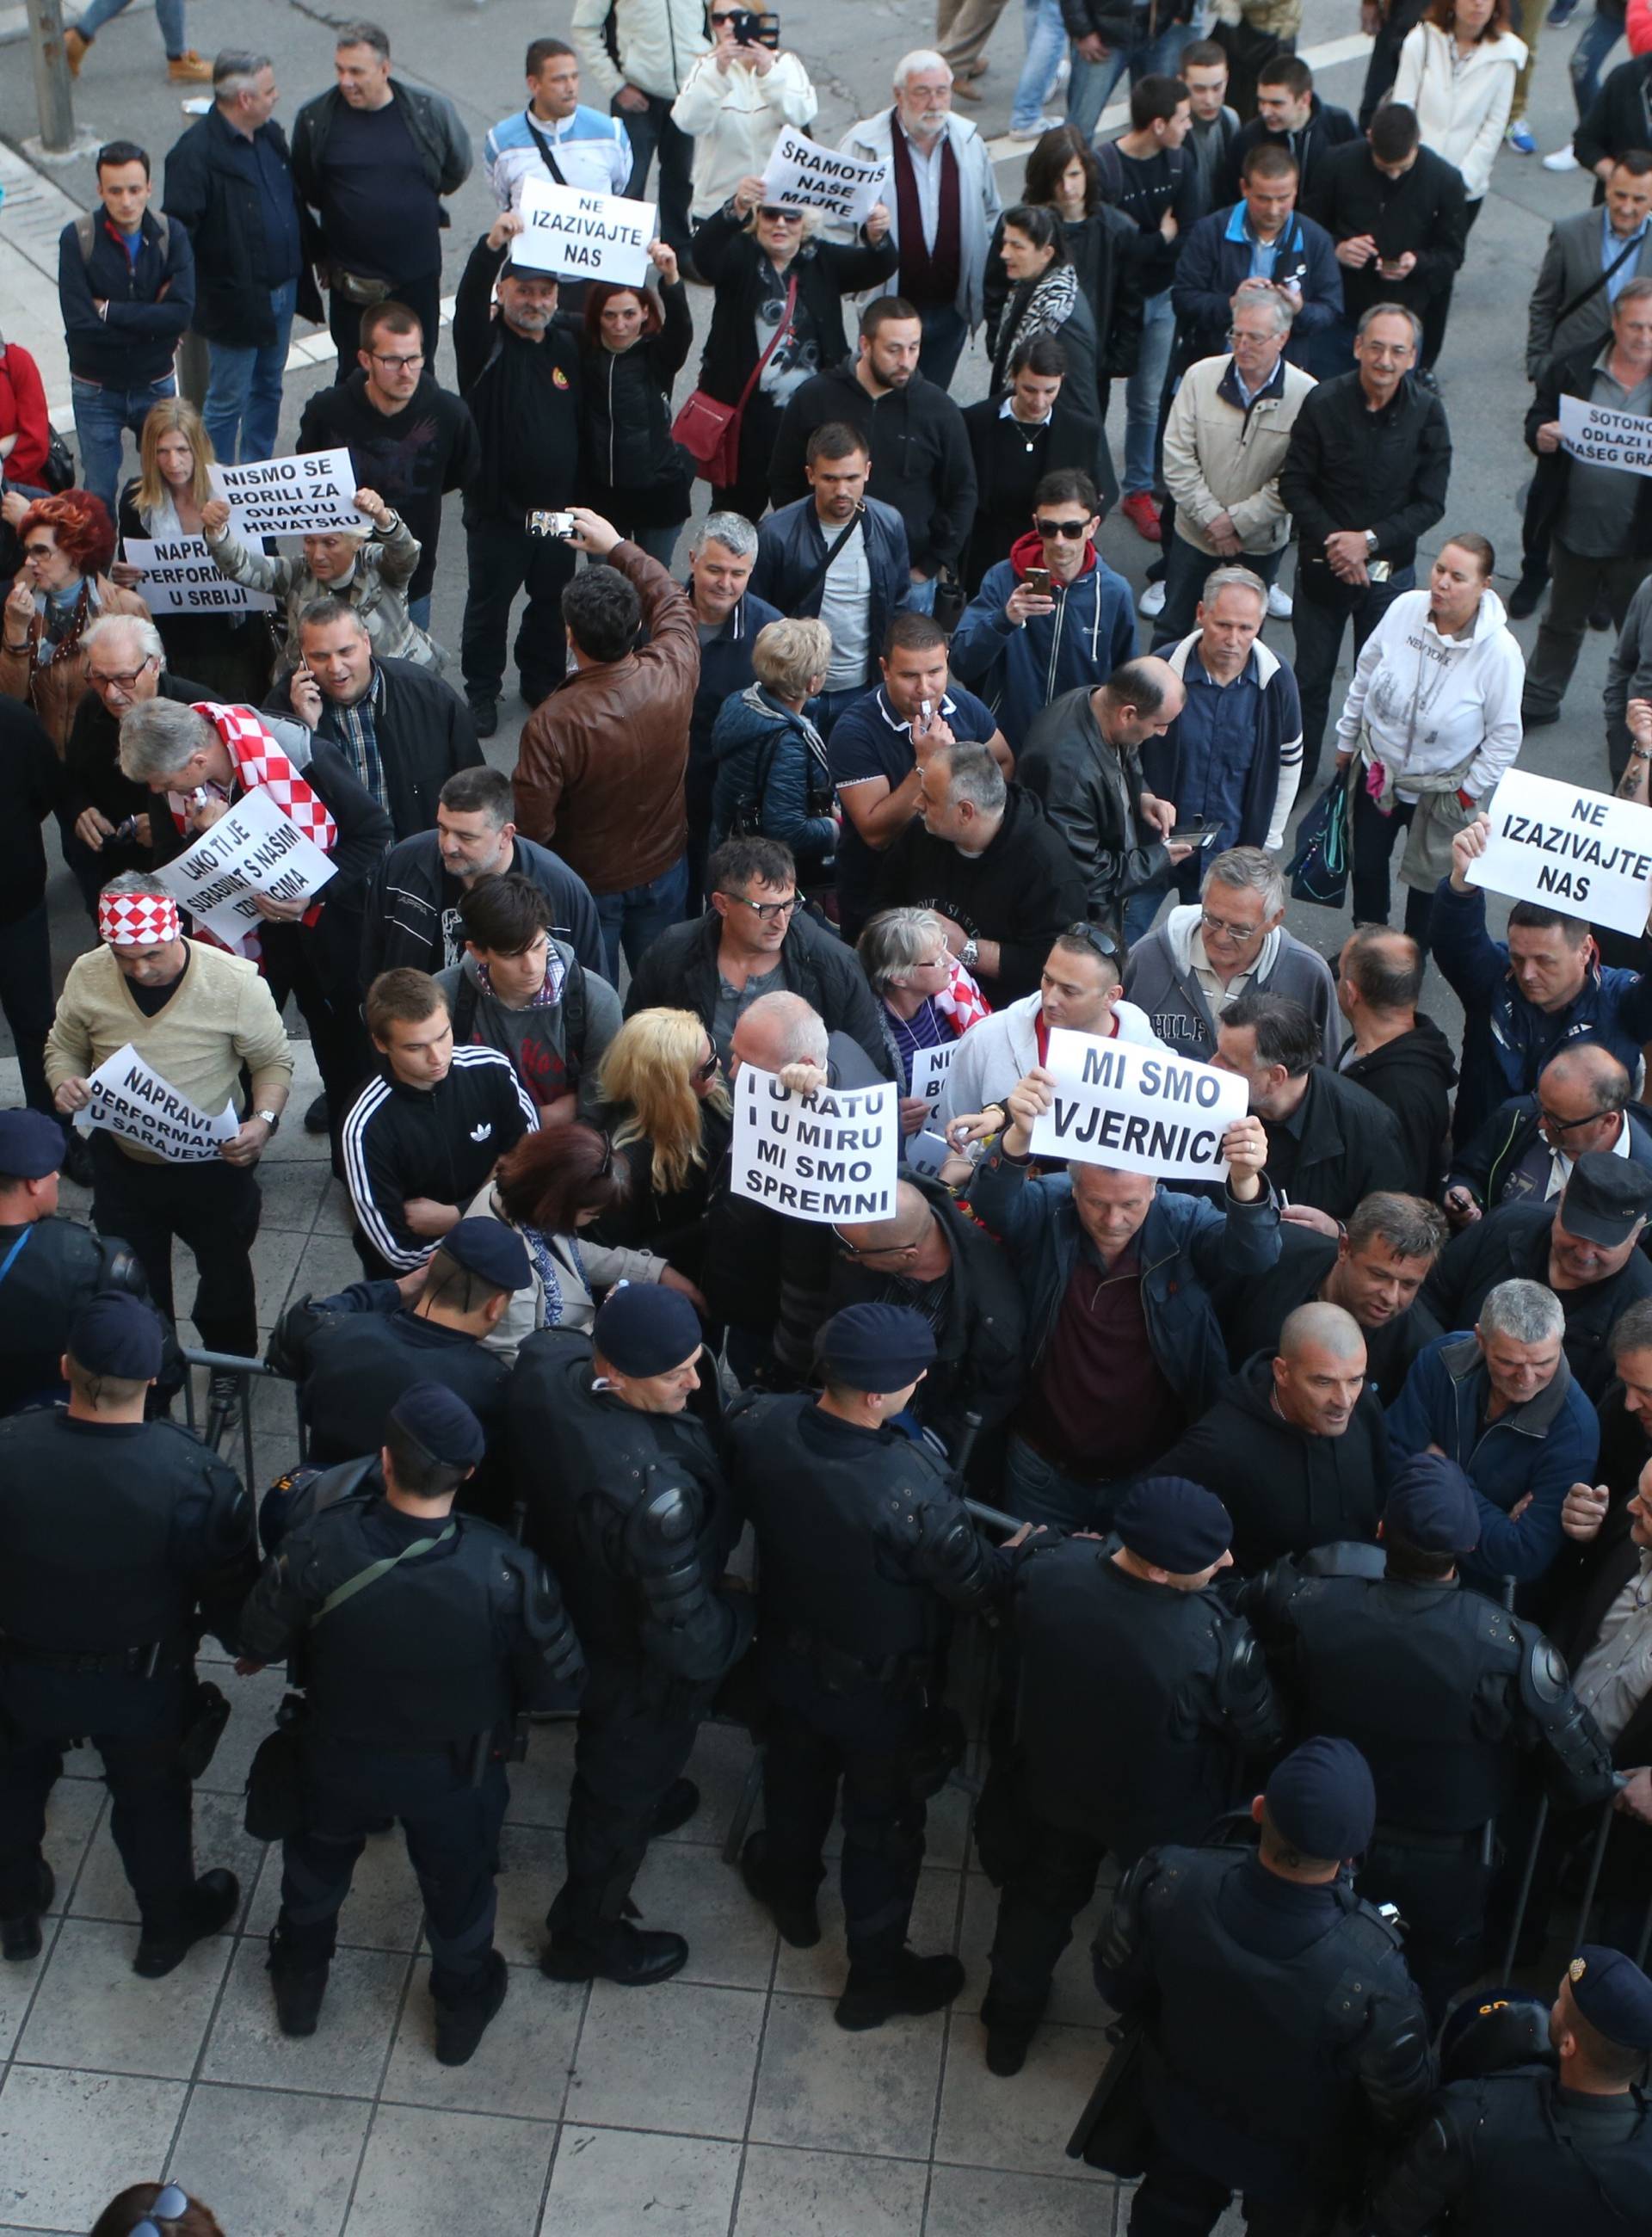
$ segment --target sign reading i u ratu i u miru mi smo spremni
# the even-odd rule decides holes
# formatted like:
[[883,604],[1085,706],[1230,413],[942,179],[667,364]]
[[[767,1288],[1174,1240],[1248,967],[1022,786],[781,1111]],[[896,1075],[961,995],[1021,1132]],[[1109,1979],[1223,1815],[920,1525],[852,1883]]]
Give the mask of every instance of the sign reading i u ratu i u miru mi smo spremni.
[[651,270],[647,251],[656,234],[656,206],[530,178],[524,181],[519,207],[524,229],[510,240],[510,261],[557,276],[570,276],[622,285],[640,285]]
[[1501,777],[1488,805],[1488,845],[1464,872],[1469,882],[1517,900],[1531,901],[1637,937],[1645,931],[1652,900],[1652,808],[1513,769]]
[[1056,1080],[1053,1104],[1038,1117],[1031,1133],[1031,1152],[1040,1158],[1077,1160],[1163,1178],[1224,1179],[1228,1168],[1220,1149],[1226,1129],[1248,1113],[1248,1086],[1241,1076],[1140,1045],[1056,1027],[1050,1033],[1045,1068]]
[[899,1133],[898,1091],[890,1081],[853,1090],[823,1087],[807,1097],[787,1086],[777,1076],[743,1064],[736,1077],[730,1184],[733,1192],[794,1217],[822,1224],[873,1221],[891,1217],[895,1210]]

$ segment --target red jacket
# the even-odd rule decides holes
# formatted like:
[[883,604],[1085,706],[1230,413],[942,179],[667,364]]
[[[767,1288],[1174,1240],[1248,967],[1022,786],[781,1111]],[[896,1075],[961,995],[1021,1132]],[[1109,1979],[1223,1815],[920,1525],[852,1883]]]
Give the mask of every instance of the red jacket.
[[0,346],[0,441],[15,433],[17,440],[2,465],[5,480],[28,486],[43,487],[50,432],[44,388],[33,357],[17,344]]

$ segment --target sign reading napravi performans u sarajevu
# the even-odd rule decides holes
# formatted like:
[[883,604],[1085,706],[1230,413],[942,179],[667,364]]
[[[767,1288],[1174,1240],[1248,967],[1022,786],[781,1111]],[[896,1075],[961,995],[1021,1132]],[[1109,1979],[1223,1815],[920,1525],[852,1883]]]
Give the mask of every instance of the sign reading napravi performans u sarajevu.
[[267,536],[340,532],[367,536],[373,524],[354,505],[355,478],[347,447],[308,454],[300,454],[234,466],[214,465],[208,469],[215,496],[226,499],[231,507],[230,532],[243,544]]
[[1637,936],[1644,932],[1652,902],[1652,808],[1513,769],[1502,776],[1489,803],[1490,832],[1485,852],[1468,865],[1468,881],[1515,899],[1541,903],[1558,911]]
[[766,167],[763,181],[765,201],[784,207],[820,208],[833,220],[856,226],[862,225],[875,206],[885,196],[887,166],[845,155],[810,140],[790,126],[782,129]]
[[76,1115],[74,1123],[82,1134],[100,1128],[151,1151],[169,1163],[205,1162],[217,1158],[221,1144],[234,1138],[240,1130],[232,1102],[217,1117],[204,1112],[159,1076],[129,1043],[113,1054],[87,1079],[91,1100]]
[[822,1224],[868,1222],[890,1217],[895,1211],[899,1139],[898,1091],[889,1081],[869,1089],[823,1088],[809,1097],[796,1093],[775,1075],[743,1064],[736,1078],[730,1184],[733,1192],[796,1218]]
[[552,274],[627,285],[641,285],[651,273],[648,246],[656,237],[656,206],[643,201],[603,195],[531,177],[524,181],[519,208],[525,228],[510,241],[510,261]]
[[1242,1076],[1135,1044],[1056,1027],[1050,1032],[1046,1067],[1056,1082],[1052,1106],[1040,1115],[1032,1130],[1031,1148],[1035,1158],[1078,1160],[1164,1178],[1224,1179],[1229,1169],[1220,1150],[1225,1131],[1248,1113],[1248,1086]]
[[1574,397],[1562,396],[1559,400],[1559,421],[1562,432],[1561,447],[1569,455],[1591,464],[1652,476],[1652,418],[1620,412]]

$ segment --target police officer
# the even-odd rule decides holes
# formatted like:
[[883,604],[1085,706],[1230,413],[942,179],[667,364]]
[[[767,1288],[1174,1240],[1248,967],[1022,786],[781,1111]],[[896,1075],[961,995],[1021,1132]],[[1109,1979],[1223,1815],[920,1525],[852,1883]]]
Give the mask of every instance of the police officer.
[[1239,1597],[1303,1727],[1350,1739],[1365,1754],[1376,1787],[1378,1821],[1358,1884],[1369,1902],[1395,1904],[1407,1924],[1406,1960],[1437,2019],[1450,1995],[1480,1970],[1495,1822],[1513,1803],[1522,1751],[1539,1753],[1554,1801],[1565,1809],[1599,1804],[1614,1787],[1609,1751],[1592,1717],[1575,1699],[1563,1660],[1537,1628],[1459,1584],[1457,1563],[1479,1540],[1476,1496],[1463,1470],[1437,1454],[1412,1459],[1391,1487],[1383,1522],[1383,1574],[1316,1574],[1314,1556],[1279,1563]]
[[624,1914],[650,1838],[684,1823],[698,1805],[698,1790],[684,1775],[702,1716],[751,1639],[751,1600],[718,1586],[740,1528],[713,1434],[695,1411],[697,1400],[715,1418],[715,1386],[700,1387],[701,1325],[686,1295],[657,1285],[629,1284],[614,1290],[597,1315],[591,1337],[545,1329],[523,1343],[509,1396],[510,1444],[517,1487],[528,1501],[530,1538],[553,1561],[590,1667],[579,1712],[565,1842],[567,1876],[547,1915],[551,1941],[540,1962],[548,1977],[648,1985],[669,1978],[687,1962],[688,1943],[678,1934],[638,1928]]
[[1129,2224],[1131,2237],[1204,2237],[1239,2191],[1252,2237],[1304,2237],[1327,2226],[1342,2198],[1357,2189],[1372,2131],[1398,2131],[1413,2119],[1433,2089],[1434,2069],[1423,2004],[1398,1951],[1399,1934],[1354,1892],[1345,1860],[1368,1847],[1377,1806],[1370,1772],[1358,1750],[1341,1739],[1307,1740],[1276,1767],[1251,1811],[1261,1829],[1259,1848],[1153,1848],[1125,1875],[1094,1947],[1096,1985],[1116,2011],[1142,2015],[1144,2113],[1151,2133]]
[[896,2013],[928,2013],[950,2003],[964,1984],[963,1967],[949,1954],[920,1957],[904,1947],[924,1849],[925,1804],[962,1755],[962,1726],[931,1701],[946,1607],[988,1612],[1002,1596],[1008,1565],[982,1541],[936,1460],[891,1422],[904,1412],[936,1350],[929,1323],[910,1307],[867,1303],[836,1313],[817,1338],[823,1395],[744,1396],[731,1411],[730,1429],[737,1493],[756,1530],[759,1553],[759,1649],[765,1706],[764,1831],[750,1837],[742,1862],[748,1889],[770,1908],[785,1940],[807,1948],[820,1939],[815,1894],[825,1873],[821,1855],[842,1780],[843,1831],[841,1877],[850,1968],[835,2016],[847,2029],[875,2028]]
[[977,1816],[982,1864],[1003,1887],[983,2009],[988,2069],[1001,2075],[1019,2072],[1076,1916],[1092,1899],[1100,1861],[1109,1850],[1127,1870],[1150,1844],[1199,1840],[1238,1797],[1243,1759],[1270,1754],[1284,1735],[1279,1709],[1263,1657],[1246,1621],[1229,1612],[1212,1586],[1231,1562],[1232,1519],[1214,1494],[1182,1478],[1149,1478],[1134,1486],[1118,1508],[1110,1540],[1036,1541],[1015,1574],[1010,1618],[1020,1677],[1008,1778],[990,1782],[999,1809]]
[[1358,2224],[1363,2237],[1420,2237],[1426,2231],[1461,2237],[1617,2237],[1646,2224],[1652,2188],[1652,2108],[1644,2089],[1648,2054],[1652,2051],[1652,1984],[1638,1965],[1616,1949],[1585,1944],[1563,1974],[1547,2023],[1551,2058],[1530,2058],[1510,2069],[1448,2083],[1378,2189],[1368,2217]]
[[17,1414],[0,1422],[0,1724],[10,1746],[0,1750],[0,1948],[7,1959],[27,1960],[41,1949],[39,1918],[54,1897],[53,1874],[41,1855],[45,1808],[72,1736],[86,1735],[100,1755],[112,1801],[111,1831],[139,1909],[141,1929],[134,1970],[147,1979],[171,1973],[195,1943],[225,1928],[240,1902],[233,1872],[193,1869],[190,1767],[202,1768],[228,1709],[217,1688],[197,1686],[193,1659],[204,1630],[234,1651],[235,1613],[255,1574],[252,1506],[233,1471],[196,1438],[165,1422],[144,1422],[145,1395],[162,1364],[162,1328],[153,1308],[128,1294],[96,1295],[75,1315],[61,1369],[70,1389],[66,1409]]
[[[107,1238],[58,1213],[58,1183],[65,1148],[63,1127],[46,1114],[18,1109],[0,1113],[0,1415],[62,1395],[61,1364],[71,1322],[79,1308],[102,1290],[116,1290],[144,1297],[148,1289],[139,1261],[124,1243]],[[183,1372],[174,1340],[169,1340],[160,1382],[178,1388]]]
[[469,1408],[440,1383],[413,1383],[387,1416],[377,1465],[354,1494],[321,1503],[288,1530],[241,1612],[242,1673],[288,1657],[308,1706],[295,1732],[302,1821],[284,1838],[281,1910],[271,1938],[269,1963],[280,2027],[289,2036],[315,2032],[342,1907],[368,1830],[399,1817],[424,1903],[439,2063],[466,2063],[507,1993],[506,1963],[493,1947],[498,1839],[508,1795],[500,1742],[517,1712],[546,1702],[579,1667],[579,1653],[553,1581],[536,1556],[487,1522],[453,1512],[456,1492],[483,1456],[482,1429]]
[[377,1450],[386,1414],[413,1382],[435,1381],[461,1397],[480,1421],[490,1446],[503,1429],[508,1369],[485,1343],[516,1291],[532,1282],[526,1250],[519,1234],[499,1220],[472,1217],[450,1229],[426,1264],[400,1279],[360,1282],[319,1301],[307,1296],[289,1309],[271,1337],[268,1364],[301,1382],[300,1406],[308,1430],[308,1456],[319,1464],[329,1465]]

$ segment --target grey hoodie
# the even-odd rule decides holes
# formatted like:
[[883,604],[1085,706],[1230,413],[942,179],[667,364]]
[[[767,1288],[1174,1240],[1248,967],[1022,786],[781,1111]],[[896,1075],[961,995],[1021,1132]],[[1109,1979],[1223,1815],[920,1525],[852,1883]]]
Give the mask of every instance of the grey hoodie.
[[[1123,980],[1127,998],[1147,1014],[1153,1033],[1175,1053],[1206,1061],[1214,1051],[1216,1025],[1191,962],[1191,947],[1201,914],[1195,903],[1173,909],[1159,927],[1131,949]],[[1324,960],[1280,926],[1266,934],[1246,990],[1282,995],[1302,1003],[1320,1028],[1326,1064],[1334,1067],[1344,1033],[1331,972]]]

